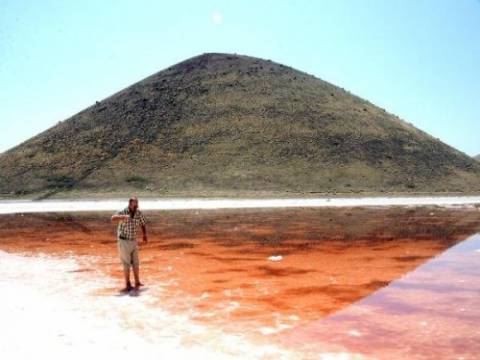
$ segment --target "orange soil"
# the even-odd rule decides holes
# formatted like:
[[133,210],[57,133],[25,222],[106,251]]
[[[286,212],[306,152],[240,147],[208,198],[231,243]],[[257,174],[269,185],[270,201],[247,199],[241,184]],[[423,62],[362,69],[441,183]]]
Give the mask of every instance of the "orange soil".
[[[282,324],[301,325],[335,312],[361,299],[407,273],[480,229],[480,219],[476,209],[451,210],[438,208],[381,208],[351,208],[337,209],[315,208],[287,208],[281,209],[178,210],[145,212],[148,219],[149,244],[140,248],[141,276],[147,286],[151,286],[159,305],[172,311],[191,314],[193,319],[215,325],[229,331],[250,330]],[[82,265],[77,271],[89,271],[98,270],[118,280],[118,287],[100,290],[98,296],[111,296],[122,286],[122,275],[116,247],[115,228],[109,221],[110,213],[75,213],[21,214],[0,216],[0,250],[35,255],[41,252],[61,257],[73,254]],[[282,261],[269,261],[269,256],[283,256]],[[162,290],[155,292],[155,284],[162,284]]]

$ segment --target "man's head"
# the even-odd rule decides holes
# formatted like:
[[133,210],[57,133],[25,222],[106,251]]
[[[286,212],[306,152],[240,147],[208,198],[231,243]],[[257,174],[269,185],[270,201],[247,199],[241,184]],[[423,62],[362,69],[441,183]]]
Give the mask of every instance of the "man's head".
[[138,208],[138,198],[136,196],[132,196],[129,200],[129,209],[131,212],[135,212]]

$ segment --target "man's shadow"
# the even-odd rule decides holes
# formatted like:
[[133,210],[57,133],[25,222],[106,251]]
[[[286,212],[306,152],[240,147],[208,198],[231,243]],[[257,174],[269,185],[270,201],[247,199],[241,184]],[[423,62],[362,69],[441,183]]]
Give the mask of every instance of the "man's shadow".
[[113,296],[120,297],[127,296],[136,297],[140,296],[143,293],[147,290],[148,290],[148,288],[143,286],[138,289],[124,290],[120,290]]

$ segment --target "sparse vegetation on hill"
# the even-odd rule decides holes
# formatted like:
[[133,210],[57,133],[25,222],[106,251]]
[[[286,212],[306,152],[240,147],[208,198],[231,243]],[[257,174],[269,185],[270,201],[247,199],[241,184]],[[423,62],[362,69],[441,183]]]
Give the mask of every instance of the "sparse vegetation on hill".
[[480,164],[471,158],[368,102],[318,78],[274,62],[251,57],[227,54],[205,54],[187,60],[155,74],[101,101],[14,148],[0,155],[0,193],[4,196],[49,196],[63,194],[84,194],[119,193],[130,190],[155,195],[173,195],[296,194],[380,192],[433,192],[480,191]]

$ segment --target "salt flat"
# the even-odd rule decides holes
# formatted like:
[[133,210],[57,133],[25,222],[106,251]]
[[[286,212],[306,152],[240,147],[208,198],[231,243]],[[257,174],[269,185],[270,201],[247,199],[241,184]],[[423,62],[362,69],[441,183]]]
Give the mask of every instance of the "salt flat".
[[57,258],[42,254],[34,257],[22,256],[0,251],[0,263],[2,302],[0,314],[6,325],[1,331],[0,353],[4,359],[28,359],[36,357],[55,359],[115,358],[120,359],[139,357],[146,359],[253,359],[267,358],[284,359],[296,358],[293,353],[270,345],[253,344],[239,335],[228,335],[214,329],[192,323],[187,316],[173,315],[157,307],[150,306],[152,299],[147,294],[140,297],[120,296],[99,297],[92,294],[96,289],[109,284],[113,280],[98,273],[94,278],[85,274],[72,272],[79,267],[76,257]]
[[[341,207],[366,206],[460,206],[480,204],[480,196],[426,196],[424,197],[368,197],[346,198],[312,198],[266,199],[208,199],[190,198],[168,199],[140,199],[142,210],[205,209],[247,208],[306,207]],[[111,200],[46,200],[40,201],[18,200],[6,200],[0,201],[0,214],[18,213],[80,211],[110,211],[119,209],[126,206],[126,199],[113,199]]]

